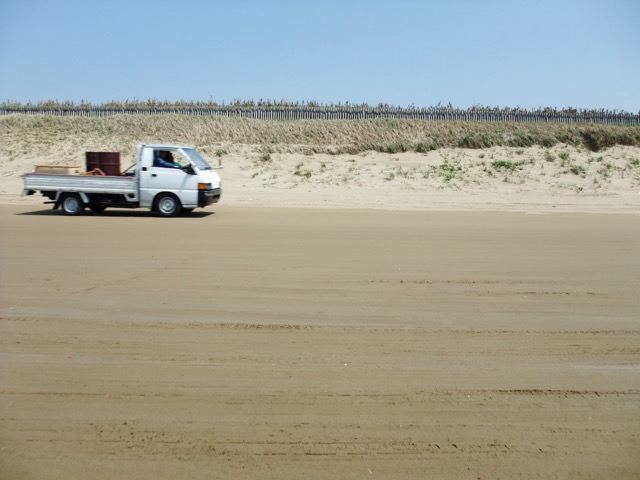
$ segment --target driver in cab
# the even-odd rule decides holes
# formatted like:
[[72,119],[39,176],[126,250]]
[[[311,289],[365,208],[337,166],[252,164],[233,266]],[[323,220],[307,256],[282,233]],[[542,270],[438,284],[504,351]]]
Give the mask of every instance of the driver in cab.
[[157,167],[172,168],[178,168],[180,169],[184,167],[179,163],[174,161],[172,153],[168,151],[164,151],[160,150],[162,151],[158,151],[153,163],[153,166]]

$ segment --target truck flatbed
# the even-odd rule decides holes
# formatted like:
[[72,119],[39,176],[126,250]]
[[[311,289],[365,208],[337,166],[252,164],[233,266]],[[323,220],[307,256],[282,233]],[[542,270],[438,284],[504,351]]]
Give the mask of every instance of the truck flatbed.
[[138,184],[135,176],[105,176],[83,175],[51,174],[43,173],[28,173],[23,175],[25,192],[32,191],[49,191],[72,192],[101,193],[129,195],[137,195]]

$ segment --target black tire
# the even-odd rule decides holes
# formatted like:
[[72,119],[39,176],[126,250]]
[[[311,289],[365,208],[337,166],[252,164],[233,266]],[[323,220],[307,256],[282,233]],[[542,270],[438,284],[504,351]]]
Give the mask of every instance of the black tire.
[[174,217],[179,215],[182,211],[182,206],[179,200],[172,194],[161,194],[156,198],[155,205],[155,210],[159,215],[167,217]]
[[67,215],[74,216],[80,215],[83,211],[85,207],[84,203],[82,199],[79,194],[75,193],[68,193],[63,196],[60,203],[63,213]]

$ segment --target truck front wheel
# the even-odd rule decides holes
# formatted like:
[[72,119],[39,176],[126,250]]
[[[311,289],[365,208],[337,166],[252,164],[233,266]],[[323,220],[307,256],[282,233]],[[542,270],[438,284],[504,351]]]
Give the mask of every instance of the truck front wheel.
[[76,193],[68,193],[70,194],[65,194],[61,201],[61,205],[63,213],[67,215],[75,216],[80,215],[83,211],[85,207],[81,197]]
[[155,210],[161,215],[167,217],[171,217],[178,216],[182,210],[182,206],[178,199],[174,195],[170,194],[160,194],[156,200],[156,206]]

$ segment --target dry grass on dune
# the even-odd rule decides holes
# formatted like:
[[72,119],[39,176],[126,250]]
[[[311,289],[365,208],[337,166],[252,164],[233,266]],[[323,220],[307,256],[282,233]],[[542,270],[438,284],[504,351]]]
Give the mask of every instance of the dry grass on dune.
[[181,115],[149,116],[126,115],[103,118],[72,118],[45,116],[8,115],[0,118],[0,127],[4,140],[0,148],[0,154],[9,158],[21,155],[45,155],[62,148],[62,144],[68,144],[70,150],[111,149],[127,152],[139,141],[159,141],[191,144],[198,147],[231,144],[245,144],[269,147],[275,151],[294,153],[307,153],[354,154],[369,151],[395,153],[411,151],[426,152],[442,148],[485,148],[501,146],[526,148],[532,146],[551,147],[560,143],[595,151],[616,145],[640,146],[640,127],[607,126],[587,124],[493,123],[467,122],[433,122],[413,120],[353,120],[335,121],[317,120],[271,121],[216,117],[196,117]]

